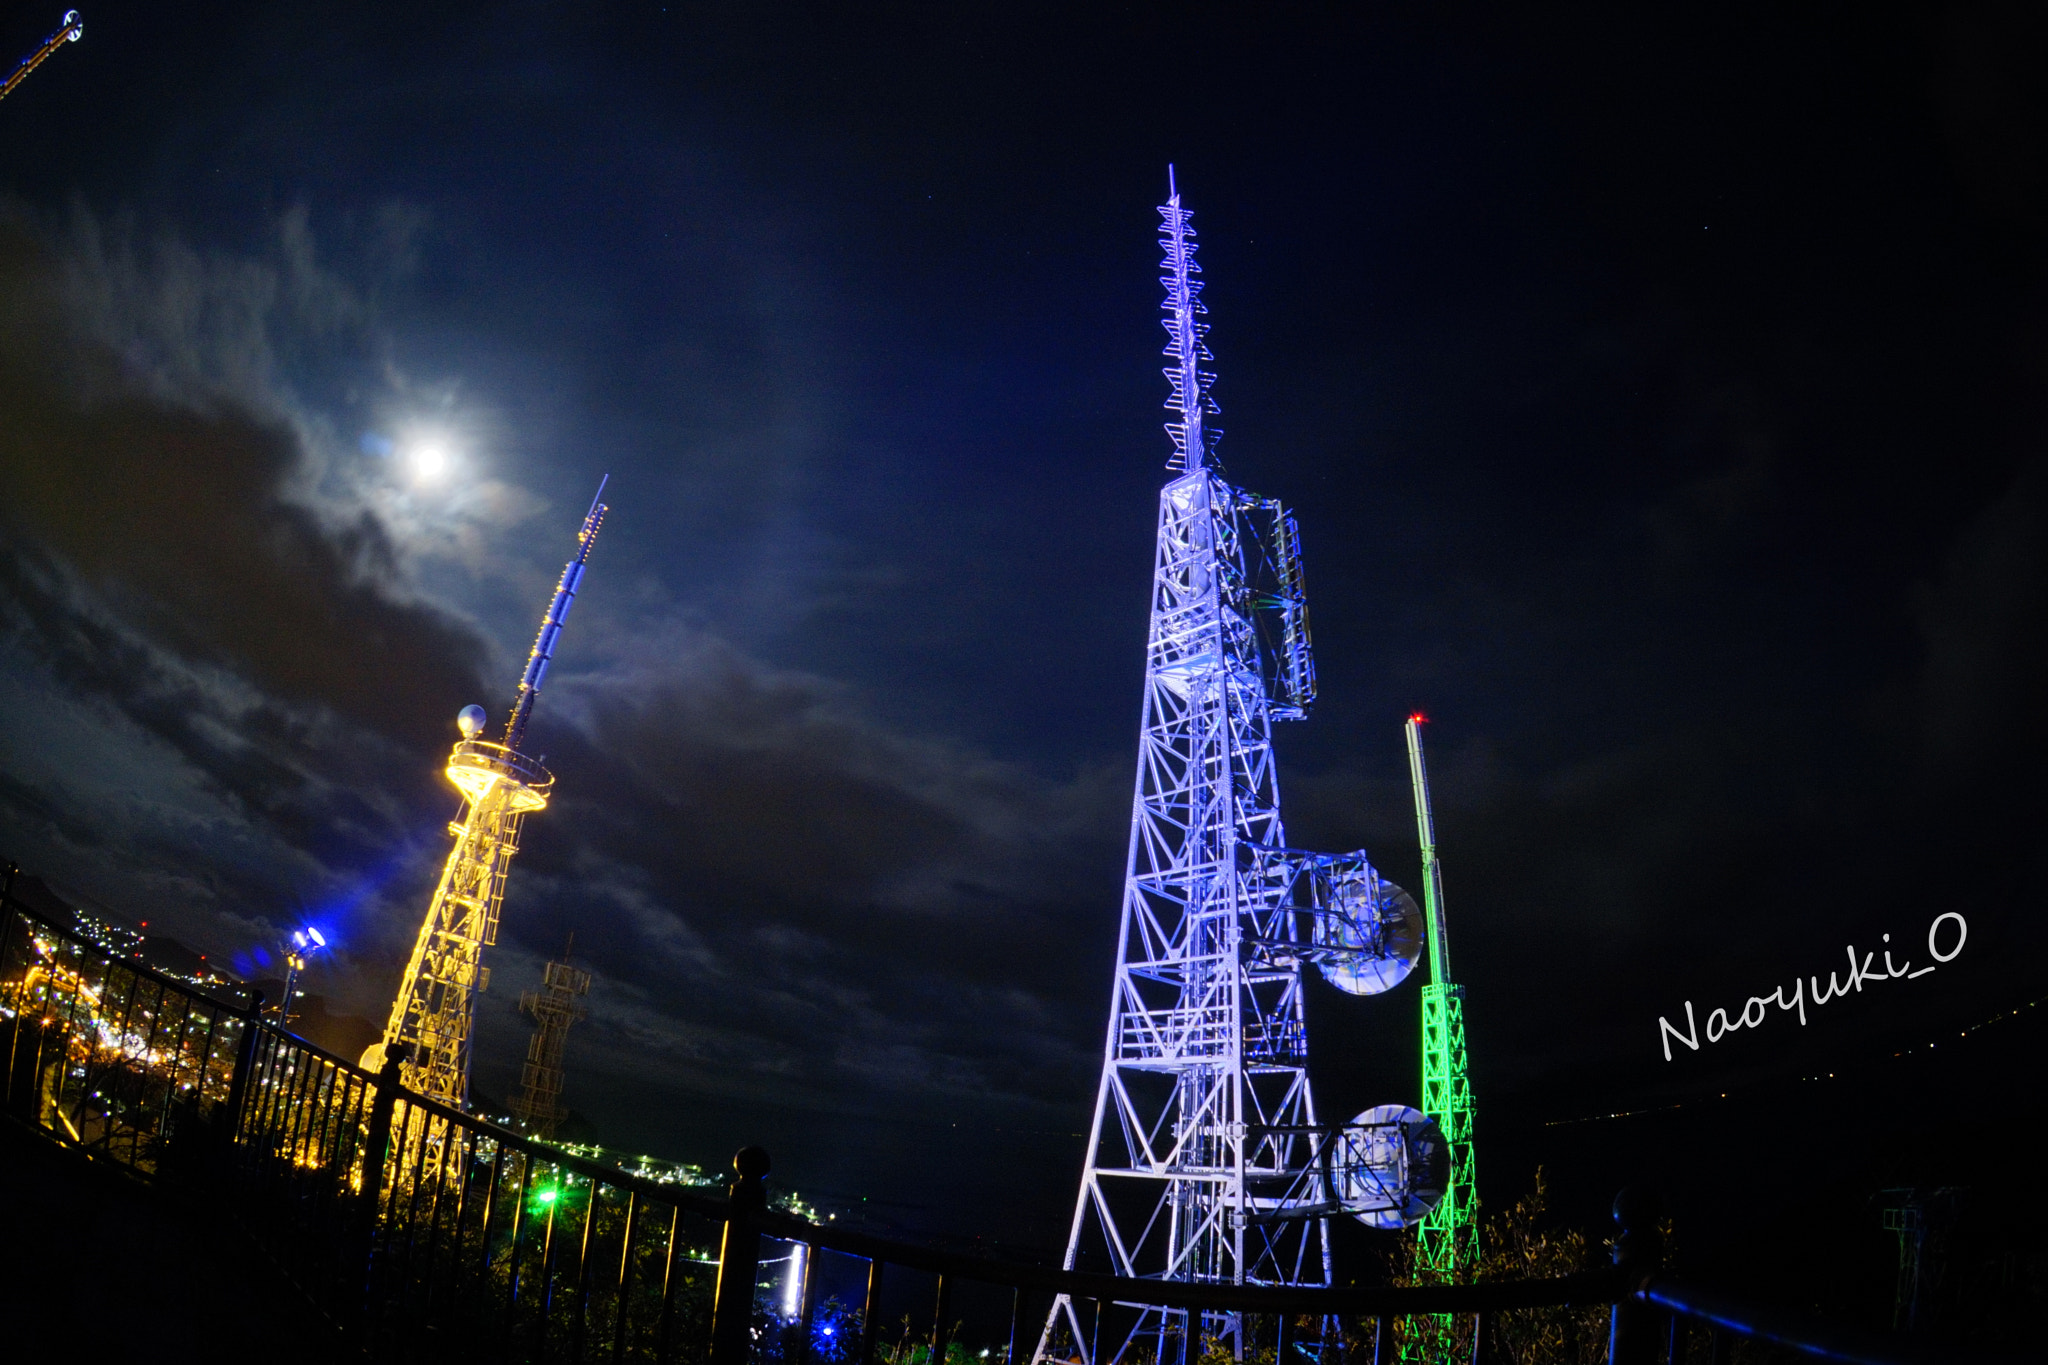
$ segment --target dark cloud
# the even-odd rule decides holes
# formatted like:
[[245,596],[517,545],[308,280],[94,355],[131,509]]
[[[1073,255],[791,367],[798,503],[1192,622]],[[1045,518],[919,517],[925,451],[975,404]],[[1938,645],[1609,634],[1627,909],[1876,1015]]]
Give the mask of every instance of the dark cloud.
[[[321,986],[360,1012],[380,1014],[440,853],[433,772],[451,697],[490,696],[476,627],[424,595],[391,528],[372,511],[322,491],[320,434],[280,375],[275,355],[365,316],[342,282],[318,276],[301,219],[287,219],[277,262],[202,259],[178,248],[113,248],[91,222],[53,243],[17,221],[0,247],[11,325],[0,351],[0,401],[27,415],[0,438],[0,486],[7,536],[0,587],[13,676],[34,707],[14,714],[8,739],[22,751],[59,749],[67,696],[80,738],[138,797],[113,809],[104,790],[31,768],[0,792],[11,826],[48,857],[97,871],[102,894],[184,902],[187,932],[231,949],[321,902],[351,901],[353,941]],[[611,641],[586,607],[570,649],[610,653],[606,666],[559,672],[532,737],[565,779],[555,807],[534,820],[513,890],[483,1066],[486,1087],[523,1045],[508,1011],[519,973],[571,932],[604,981],[583,1064],[617,1084],[650,1065],[673,1106],[704,1097],[863,1111],[1068,1102],[1090,1084],[1100,953],[1109,936],[1125,779],[1097,772],[1059,782],[956,741],[888,729],[848,686],[763,663],[681,619],[659,619]],[[660,1122],[640,1119],[646,1142],[660,1146]]]
[[536,950],[570,927],[615,982],[636,988],[645,1004],[639,1028],[664,1028],[686,1062],[670,1074],[718,1091],[872,1107],[887,1098],[929,1106],[956,1095],[1042,1099],[1087,1083],[1076,1063],[1088,1048],[1070,1000],[1099,984],[1099,965],[1074,952],[1076,941],[1104,945],[1110,931],[1100,903],[1114,894],[1124,780],[1094,775],[1058,784],[954,742],[908,736],[877,724],[842,685],[763,665],[718,642],[682,638],[629,675],[585,680],[563,703],[588,710],[587,730],[559,735],[551,762],[574,777],[546,819],[562,827],[550,852],[535,842],[535,874],[554,878],[555,896],[524,887],[518,896],[545,907],[518,935]]
[[79,211],[59,230],[12,209],[0,229],[0,404],[11,416],[0,436],[0,627],[7,634],[9,794],[13,857],[47,864],[135,918],[152,917],[224,957],[336,898],[372,910],[392,868],[426,853],[417,840],[432,754],[446,725],[442,697],[475,693],[483,648],[473,629],[411,588],[387,531],[366,511],[317,507],[307,485],[320,457],[278,372],[279,345],[328,335],[360,310],[311,264],[302,217],[286,216],[269,256],[203,258],[166,236],[149,248]]
[[1925,640],[1926,660],[1912,699],[1914,725],[1924,740],[1926,758],[1946,776],[1981,768],[1987,750],[2013,755],[2038,751],[2047,732],[2042,698],[2048,695],[2048,499],[2048,465],[2038,460],[2023,466],[2008,489],[1974,518],[1951,550],[1939,578],[1915,589],[1911,612]]
[[[103,257],[64,260],[17,222],[0,235],[0,299],[7,301],[0,355],[0,402],[12,416],[0,436],[0,522],[19,555],[40,550],[62,561],[110,608],[186,659],[231,670],[260,692],[292,704],[323,708],[410,746],[424,745],[443,728],[438,698],[477,693],[482,645],[455,618],[417,600],[401,580],[389,535],[367,511],[334,526],[288,495],[308,464],[301,437],[280,411],[261,411],[245,388],[204,386],[205,361],[186,348],[235,352],[235,339],[208,338],[204,315],[186,319],[199,334],[162,348],[182,356],[168,372],[128,358],[102,335],[107,316],[79,317],[79,291],[59,288],[67,272],[108,268]],[[93,280],[96,293],[145,280],[167,295],[200,293],[197,262],[174,259],[160,266],[175,279],[112,270]],[[267,297],[284,286],[260,273],[241,287]],[[243,355],[227,367],[246,383],[251,362]],[[176,398],[160,391],[166,382],[184,386]]]

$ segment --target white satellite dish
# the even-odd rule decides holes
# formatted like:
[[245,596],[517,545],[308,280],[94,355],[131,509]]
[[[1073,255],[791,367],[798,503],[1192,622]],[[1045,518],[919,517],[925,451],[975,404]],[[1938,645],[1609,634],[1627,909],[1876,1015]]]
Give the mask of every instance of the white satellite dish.
[[1415,969],[1426,942],[1423,917],[1413,897],[1397,885],[1378,876],[1369,866],[1360,866],[1355,873],[1331,877],[1324,908],[1315,917],[1316,966],[1333,986],[1354,995],[1373,995],[1393,989]]
[[1328,1156],[1332,1197],[1345,1210],[1370,1227],[1396,1230],[1419,1223],[1442,1198],[1449,1180],[1449,1153],[1446,1140],[1435,1122],[1415,1109],[1399,1105],[1383,1105],[1361,1112],[1335,1134]]

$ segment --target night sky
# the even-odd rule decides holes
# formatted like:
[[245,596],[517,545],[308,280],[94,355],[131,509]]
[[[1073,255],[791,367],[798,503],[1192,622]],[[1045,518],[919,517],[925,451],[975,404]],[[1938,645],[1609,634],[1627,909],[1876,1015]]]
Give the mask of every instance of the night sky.
[[[1397,882],[1417,883],[1401,719],[1426,710],[1456,976],[1467,985],[1484,1195],[1506,1201],[1579,1140],[1554,1121],[1771,1090],[1951,1033],[2041,996],[2048,393],[2048,21],[2039,7],[1260,6],[146,5],[109,0],[0,110],[0,856],[227,961],[313,922],[340,944],[306,982],[334,1010],[381,1021],[440,864],[455,798],[439,771],[463,704],[501,714],[598,477],[613,508],[528,738],[560,780],[513,868],[475,1084],[509,1094],[527,1028],[513,1007],[569,933],[597,985],[569,1047],[568,1099],[606,1143],[710,1164],[759,1141],[791,1184],[899,1226],[1055,1247],[1065,1234],[1099,1062],[1130,800],[1156,490],[1166,476],[1155,227],[1171,161],[1202,237],[1227,477],[1298,510],[1323,701],[1278,741],[1291,843],[1370,854]],[[1417,1100],[1414,988],[1360,1001],[1314,986],[1313,1060],[1326,1113]],[[1953,962],[1664,1058],[1657,1024],[1845,970],[1845,944],[1927,965],[1927,926],[1955,911],[1969,932]],[[29,52],[61,10],[8,5],[0,49]],[[2037,1060],[2003,1090],[2039,1098]]]

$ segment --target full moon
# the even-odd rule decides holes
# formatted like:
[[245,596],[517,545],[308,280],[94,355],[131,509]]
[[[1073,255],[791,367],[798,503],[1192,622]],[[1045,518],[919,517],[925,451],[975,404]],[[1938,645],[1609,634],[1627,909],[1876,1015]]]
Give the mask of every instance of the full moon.
[[445,443],[436,439],[423,439],[413,443],[406,452],[406,461],[412,478],[417,482],[426,483],[438,481],[446,475],[452,463],[451,454]]

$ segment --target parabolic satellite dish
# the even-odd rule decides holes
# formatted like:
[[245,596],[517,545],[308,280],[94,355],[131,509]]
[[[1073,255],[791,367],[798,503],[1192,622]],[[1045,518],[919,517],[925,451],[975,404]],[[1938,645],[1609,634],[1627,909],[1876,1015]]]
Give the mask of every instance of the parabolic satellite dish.
[[1422,953],[1425,935],[1423,919],[1417,904],[1407,892],[1365,867],[1360,874],[1331,880],[1325,909],[1315,917],[1318,968],[1331,984],[1353,995],[1373,995],[1393,988],[1412,972]]
[[1420,1222],[1441,1199],[1447,1187],[1450,1163],[1447,1143],[1435,1122],[1414,1108],[1386,1104],[1360,1113],[1337,1133],[1331,1148],[1329,1175],[1333,1199],[1364,1224],[1393,1231]]

